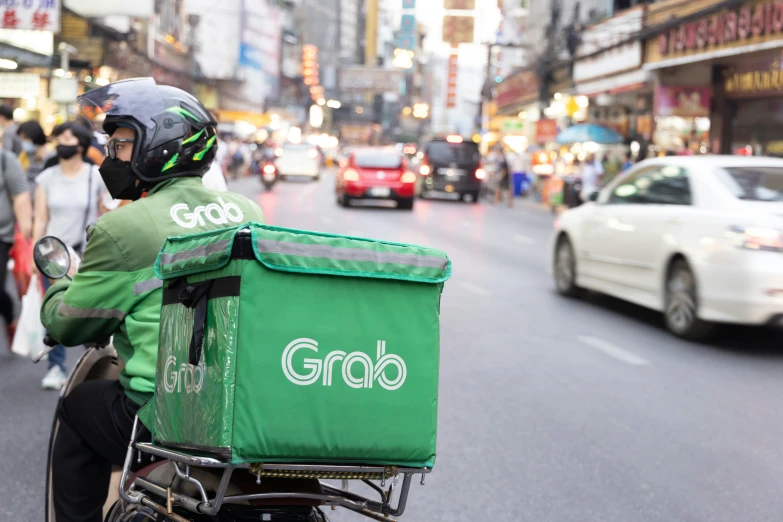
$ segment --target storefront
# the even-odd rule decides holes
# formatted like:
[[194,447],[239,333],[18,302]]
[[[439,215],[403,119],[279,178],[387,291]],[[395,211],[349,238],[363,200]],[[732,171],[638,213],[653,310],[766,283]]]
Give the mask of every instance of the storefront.
[[523,70],[508,77],[498,86],[495,99],[496,116],[490,121],[497,139],[501,139],[506,135],[512,136],[513,144],[521,143],[524,137],[525,146],[536,143],[536,123],[541,116],[539,97],[541,93],[539,79],[533,70]]
[[[645,69],[657,72],[659,87],[656,91],[656,139],[672,139],[678,132],[682,148],[693,152],[775,154],[783,153],[783,72],[781,68],[781,50],[783,46],[783,4],[772,0],[752,0],[687,21],[647,41]],[[670,0],[649,6],[649,25],[662,23],[674,17],[681,18],[695,15],[720,2],[704,0],[686,3]],[[666,111],[673,111],[680,121],[670,119]]]

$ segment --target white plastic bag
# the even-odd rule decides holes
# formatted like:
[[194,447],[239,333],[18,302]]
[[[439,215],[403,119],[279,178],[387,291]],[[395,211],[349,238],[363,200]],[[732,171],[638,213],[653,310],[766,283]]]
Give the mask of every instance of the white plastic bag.
[[20,315],[17,328],[12,345],[12,352],[16,354],[33,358],[43,351],[45,348],[43,341],[46,332],[40,320],[40,312],[43,300],[40,289],[40,285],[37,274],[34,274],[31,279],[28,291],[22,299]]

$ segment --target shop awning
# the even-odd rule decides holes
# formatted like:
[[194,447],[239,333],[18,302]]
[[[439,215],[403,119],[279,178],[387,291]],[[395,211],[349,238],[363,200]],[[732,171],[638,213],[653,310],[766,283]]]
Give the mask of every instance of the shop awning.
[[581,124],[572,126],[566,129],[558,134],[556,140],[557,144],[569,144],[590,142],[594,142],[600,144],[618,144],[624,141],[622,136],[613,130],[599,125],[591,124]]

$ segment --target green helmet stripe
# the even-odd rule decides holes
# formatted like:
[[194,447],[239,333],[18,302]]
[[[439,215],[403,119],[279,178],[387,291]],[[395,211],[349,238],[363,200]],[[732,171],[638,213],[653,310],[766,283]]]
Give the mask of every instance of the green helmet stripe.
[[195,115],[185,109],[184,109],[180,107],[171,107],[165,110],[168,112],[170,112],[178,114],[182,116],[186,116],[198,122],[200,120]]
[[199,132],[186,139],[182,142],[182,145],[184,145],[195,141],[201,137],[204,133],[206,129],[201,129]]
[[176,163],[178,159],[178,153],[175,153],[170,159],[163,167],[161,171],[162,172],[164,172],[169,169],[173,167]]
[[202,160],[207,151],[214,145],[216,138],[215,136],[212,136],[208,141],[204,149],[193,156],[194,160],[198,161]]

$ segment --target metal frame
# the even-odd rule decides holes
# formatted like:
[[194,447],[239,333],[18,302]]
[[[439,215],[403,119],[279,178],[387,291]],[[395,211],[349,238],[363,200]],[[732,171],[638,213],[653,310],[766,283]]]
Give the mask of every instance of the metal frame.
[[[292,499],[317,500],[328,506],[342,507],[379,521],[392,522],[391,516],[401,516],[405,511],[413,475],[421,475],[421,484],[424,485],[424,477],[432,470],[425,468],[396,468],[394,476],[389,478],[389,489],[384,491],[389,468],[380,466],[303,464],[264,464],[263,471],[278,472],[311,472],[316,474],[343,473],[381,475],[380,487],[368,480],[363,481],[379,493],[380,501],[370,499],[348,491],[348,480],[343,480],[342,490],[319,480],[324,494],[286,492],[226,495],[234,470],[249,470],[251,463],[233,465],[213,458],[195,456],[137,441],[140,421],[136,417],[127,451],[119,487],[122,500],[128,504],[141,504],[165,515],[176,522],[188,522],[173,512],[173,507],[177,506],[196,514],[215,515],[223,505],[253,500]],[[140,461],[142,454],[168,460],[179,478],[196,486],[199,491],[200,499],[177,493],[169,487],[157,484],[147,478],[138,477],[128,485],[134,452]],[[214,497],[210,499],[201,482],[191,476],[191,467],[199,467],[223,470],[220,483]],[[401,474],[403,478],[399,491],[399,499],[395,508],[391,504]],[[149,494],[166,499],[166,506],[157,504],[150,498]],[[262,480],[259,474],[257,484]]]

